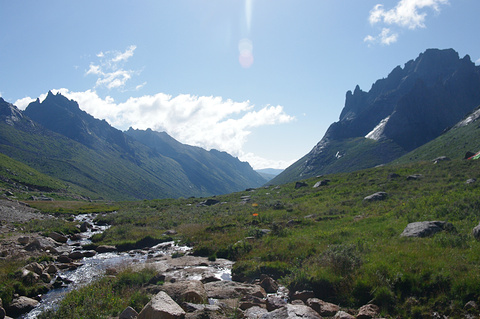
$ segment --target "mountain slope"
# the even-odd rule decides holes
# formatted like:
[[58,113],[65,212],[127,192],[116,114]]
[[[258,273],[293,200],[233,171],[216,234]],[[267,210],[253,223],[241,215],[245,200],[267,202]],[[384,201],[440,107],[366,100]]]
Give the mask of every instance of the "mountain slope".
[[[207,185],[202,185],[195,180],[191,181],[182,167],[176,160],[162,154],[118,130],[110,126],[107,122],[99,120],[80,110],[77,103],[66,98],[59,94],[55,95],[50,92],[42,103],[38,100],[30,104],[23,113],[11,104],[0,99],[0,152],[26,164],[43,173],[86,189],[89,197],[121,200],[175,197],[206,196],[231,191],[220,188],[212,188]],[[248,180],[249,176],[243,181],[251,187],[260,186],[258,180]],[[219,176],[227,186],[231,181],[231,176]],[[235,190],[244,190],[243,185]]]
[[207,151],[199,147],[190,146],[180,143],[164,132],[157,132],[150,130],[135,130],[131,128],[124,133],[130,136],[163,155],[173,159],[180,165],[190,181],[197,187],[201,189],[207,189],[214,193],[219,194],[232,192],[251,187],[259,187],[267,181],[254,171],[247,162],[242,162],[226,153],[215,150]]
[[480,104],[480,68],[473,63],[468,55],[461,59],[453,49],[442,50],[428,49],[414,60],[407,62],[403,68],[398,66],[385,78],[375,82],[369,92],[364,92],[357,86],[353,92],[347,91],[345,105],[341,113],[339,121],[332,124],[320,142],[308,154],[288,168],[271,182],[276,183],[283,183],[326,173],[345,172],[387,163],[432,140],[459,121],[469,112]]

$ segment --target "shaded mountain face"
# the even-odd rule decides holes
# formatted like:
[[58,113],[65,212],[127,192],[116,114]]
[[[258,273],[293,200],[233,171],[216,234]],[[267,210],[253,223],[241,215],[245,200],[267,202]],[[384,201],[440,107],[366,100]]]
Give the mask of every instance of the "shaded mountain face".
[[231,192],[242,189],[261,186],[267,181],[253,170],[251,166],[247,163],[235,158],[227,153],[214,150],[207,151],[201,148],[183,144],[177,141],[166,133],[153,131],[151,129],[143,130],[135,130],[131,128],[125,133],[164,156],[171,158],[178,162],[191,182],[201,188],[207,188],[218,194],[227,192]]
[[320,174],[354,170],[370,167],[388,162],[432,140],[459,121],[469,112],[480,104],[480,68],[473,63],[468,55],[461,59],[456,51],[452,49],[441,50],[437,49],[428,49],[414,60],[407,62],[403,67],[397,66],[386,78],[376,81],[368,92],[363,91],[357,86],[354,91],[347,91],[345,105],[340,115],[339,121],[332,124],[320,142],[303,158],[289,168],[275,180],[284,182]]
[[225,153],[212,150],[208,152],[202,149],[181,144],[166,134],[150,131],[143,131],[146,139],[141,142],[125,133],[112,127],[105,121],[96,119],[79,108],[78,103],[59,94],[54,95],[50,91],[43,103],[38,100],[30,104],[24,112],[0,98],[0,152],[43,173],[79,187],[90,197],[120,200],[131,199],[146,199],[176,197],[207,196],[232,192],[260,186],[266,182],[249,165]]

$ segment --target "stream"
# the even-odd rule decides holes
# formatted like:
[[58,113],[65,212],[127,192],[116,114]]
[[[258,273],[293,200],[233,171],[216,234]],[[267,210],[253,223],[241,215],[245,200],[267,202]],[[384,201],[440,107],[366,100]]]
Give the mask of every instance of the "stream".
[[[68,292],[88,284],[104,275],[107,269],[120,269],[126,266],[141,267],[145,266],[154,267],[158,272],[162,272],[171,280],[181,279],[198,280],[209,276],[213,276],[221,280],[231,280],[231,267],[233,263],[227,260],[218,260],[214,263],[208,262],[206,258],[192,256],[188,254],[191,248],[184,246],[179,246],[173,241],[160,244],[150,248],[125,252],[118,252],[98,253],[92,257],[86,257],[78,261],[83,265],[74,270],[60,270],[57,275],[70,282],[69,286],[53,289],[41,297],[40,304],[28,313],[18,318],[33,319],[45,310],[57,307],[59,303]],[[81,234],[82,238],[76,241],[69,240],[67,244],[72,247],[81,246],[91,243],[90,239],[94,234],[104,232],[110,226],[99,226],[92,223],[96,215],[90,214],[82,214],[75,217],[78,223],[87,222],[94,227]],[[177,258],[171,258],[174,253],[185,256]]]

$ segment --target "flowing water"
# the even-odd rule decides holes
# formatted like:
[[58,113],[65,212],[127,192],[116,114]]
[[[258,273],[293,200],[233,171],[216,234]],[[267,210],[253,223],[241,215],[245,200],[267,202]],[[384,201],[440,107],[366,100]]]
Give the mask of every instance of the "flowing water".
[[[176,245],[174,241],[160,244],[146,250],[136,250],[122,253],[114,252],[97,254],[92,257],[84,258],[80,261],[83,265],[74,270],[68,270],[60,271],[57,275],[71,282],[68,286],[52,290],[43,296],[39,305],[31,311],[19,318],[31,319],[36,318],[42,312],[48,309],[55,308],[62,299],[68,292],[88,284],[104,275],[106,270],[110,268],[117,269],[130,265],[155,264],[155,257],[162,256],[171,256],[174,252],[188,255],[189,247]],[[168,271],[168,277],[173,278],[195,280],[199,280],[207,273],[216,277],[222,280],[231,280],[231,262],[227,261],[216,263],[207,264],[204,262],[192,262],[192,259],[201,259],[201,257],[188,256],[189,262],[183,265],[173,265],[162,264],[165,271]],[[85,245],[91,243],[89,238],[93,235],[106,230],[109,226],[97,226],[82,234],[82,239],[78,241],[69,241],[68,245]],[[82,222],[86,221],[93,225],[94,215],[90,214],[76,216],[77,221]]]

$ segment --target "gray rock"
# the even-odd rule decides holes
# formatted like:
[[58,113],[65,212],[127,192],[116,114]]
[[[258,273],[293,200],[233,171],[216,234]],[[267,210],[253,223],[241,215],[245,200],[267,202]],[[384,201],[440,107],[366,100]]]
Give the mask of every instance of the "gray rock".
[[19,244],[23,245],[27,245],[29,243],[30,239],[28,236],[24,236],[20,237],[16,240],[20,243]]
[[50,264],[43,270],[49,274],[56,274],[58,272],[58,268],[53,264]]
[[83,232],[87,232],[88,230],[89,229],[93,227],[91,224],[85,221],[80,225],[80,231]]
[[117,250],[115,246],[104,245],[100,245],[94,250],[98,253],[102,253],[113,252]]
[[248,309],[244,312],[244,318],[249,319],[257,319],[263,317],[261,316],[268,313],[268,311],[267,310],[263,308],[258,306],[255,306]]
[[39,275],[41,275],[44,270],[44,268],[38,263],[36,261],[25,266],[24,268],[35,273]]
[[265,290],[261,287],[257,285],[248,284],[240,283],[232,281],[218,281],[204,284],[205,289],[207,293],[208,298],[223,299],[231,299],[240,298],[246,295],[251,295],[255,296],[259,298],[265,298],[266,296]]
[[339,311],[335,314],[334,319],[354,319],[356,318],[352,315],[346,312],[342,311]]
[[450,161],[450,158],[449,158],[445,156],[442,156],[438,157],[431,161],[435,164],[436,164],[443,161]]
[[4,308],[0,306],[0,319],[4,319],[6,316],[6,312]]
[[372,319],[377,317],[379,313],[379,307],[373,304],[369,304],[365,305],[360,308],[356,318],[359,319]]
[[79,251],[75,251],[71,253],[68,255],[68,259],[69,258],[73,260],[75,260],[82,259],[84,257],[84,253]]
[[275,280],[268,276],[262,276],[261,279],[260,286],[268,293],[276,293],[279,287],[278,283]]
[[438,232],[445,230],[450,230],[454,229],[453,224],[443,221],[426,221],[422,222],[416,222],[408,224],[400,236],[405,237],[428,237],[433,235]]
[[314,184],[313,188],[317,188],[321,186],[327,186],[330,181],[331,180],[325,179],[327,180],[322,180]]
[[304,290],[302,291],[297,291],[295,292],[290,296],[291,300],[301,300],[304,302],[311,298],[314,298],[315,296],[313,292],[314,291]]
[[20,296],[12,301],[6,310],[7,310],[9,316],[16,317],[17,317],[28,312],[38,305],[39,303],[38,301],[24,296]]
[[386,199],[388,196],[389,195],[385,192],[378,192],[364,198],[363,200],[366,201],[377,201]]
[[66,255],[61,255],[57,257],[56,261],[60,263],[71,263],[72,261],[73,260]]
[[470,178],[472,179],[468,179],[466,182],[466,184],[473,184],[477,181],[476,180],[475,178]]
[[297,305],[287,304],[286,306],[271,312],[265,314],[260,317],[263,319],[301,319],[299,318],[306,319],[323,319],[319,314],[309,307],[304,305]]
[[476,240],[480,240],[480,224],[478,225],[475,227],[474,226],[473,233],[472,231],[474,237]]
[[304,182],[296,182],[295,187],[295,189],[299,189],[299,188],[308,186],[308,184]]
[[284,307],[287,303],[286,300],[280,297],[276,296],[268,296],[266,302],[266,306],[268,311],[273,311],[280,308]]
[[215,205],[220,203],[220,201],[213,199],[208,199],[204,201],[199,203],[198,205],[197,203],[197,207],[206,206],[210,206]]
[[317,298],[311,298],[309,299],[308,299],[306,304],[322,316],[330,317],[335,315],[340,309],[337,305],[330,303],[324,301]]
[[423,177],[421,174],[415,174],[407,176],[407,180],[417,180]]
[[133,309],[133,308],[129,306],[120,314],[118,319],[133,319],[137,318],[138,314],[138,312]]
[[195,303],[199,304],[206,303],[208,299],[207,297],[207,293],[202,282],[195,280],[190,280],[186,281],[180,281],[173,283],[166,283],[159,288],[163,291],[167,293],[171,298],[178,302],[184,302]]
[[153,297],[149,303],[142,309],[137,318],[138,319],[180,319],[185,318],[185,311],[169,296],[165,292],[161,291]]
[[56,241],[60,243],[66,243],[68,240],[69,239],[65,236],[56,232],[51,232],[49,235],[49,237]]

